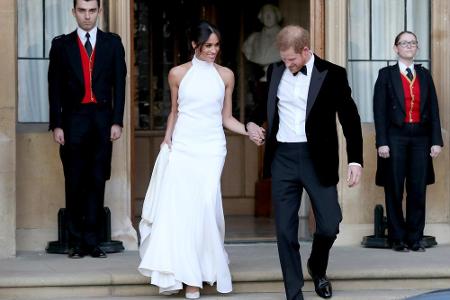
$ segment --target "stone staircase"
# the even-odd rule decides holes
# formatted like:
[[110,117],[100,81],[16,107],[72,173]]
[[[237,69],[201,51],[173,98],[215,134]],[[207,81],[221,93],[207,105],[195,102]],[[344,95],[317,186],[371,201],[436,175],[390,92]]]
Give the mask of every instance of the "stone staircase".
[[[158,296],[158,290],[148,284],[149,279],[140,275],[136,269],[139,259],[137,252],[127,251],[122,253],[110,254],[107,259],[95,259],[88,257],[77,260],[72,260],[63,255],[40,253],[21,253],[15,258],[0,260],[0,300],[42,299],[81,300],[97,300],[183,299],[183,295],[171,296]],[[333,248],[330,259],[328,275],[333,284],[334,300],[387,300],[402,299],[428,291],[438,289],[450,288],[450,245],[440,245],[421,253],[400,253],[385,249],[367,249],[356,246],[341,246]],[[218,295],[213,287],[204,287],[201,299],[251,300],[278,300],[285,299],[281,273],[275,243],[265,244],[235,244],[226,246],[231,261],[230,266],[233,278],[233,293],[228,295]],[[312,283],[304,268],[306,282],[304,288],[305,299],[322,299],[315,295]],[[302,259],[306,260],[310,251],[310,243],[302,243],[301,247]]]
[[[378,291],[375,293],[371,293],[367,291],[338,291],[333,295],[332,300],[381,300],[404,299],[407,297],[421,293],[421,291],[417,290],[400,291],[394,290],[389,290],[385,291]],[[240,293],[236,294],[223,296],[213,295],[202,295],[200,300],[286,300],[284,293]],[[181,294],[174,297],[160,296],[146,296],[124,297],[102,297],[80,298],[65,298],[61,300],[77,300],[81,299],[86,300],[161,300],[176,300],[185,299]],[[319,297],[313,292],[307,291],[303,293],[306,300],[322,300],[324,299]]]

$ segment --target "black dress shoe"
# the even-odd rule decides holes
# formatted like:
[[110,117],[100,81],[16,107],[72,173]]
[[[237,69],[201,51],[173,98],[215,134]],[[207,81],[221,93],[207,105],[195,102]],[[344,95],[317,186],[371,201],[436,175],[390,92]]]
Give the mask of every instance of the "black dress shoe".
[[332,296],[332,286],[326,275],[322,276],[316,276],[312,271],[309,264],[309,259],[307,265],[308,272],[311,277],[313,280],[315,288],[315,290],[318,296],[324,298],[331,298]]
[[74,247],[70,248],[68,253],[68,257],[72,259],[79,259],[84,257],[85,256],[85,252],[79,247]]
[[98,247],[94,247],[90,252],[90,256],[96,258],[107,258],[107,254],[99,247],[97,246]]
[[408,248],[411,250],[417,252],[425,252],[425,248],[421,242],[419,241],[415,242]]
[[408,252],[408,248],[406,244],[404,242],[400,241],[394,241],[392,244],[392,248],[394,251],[401,252]]

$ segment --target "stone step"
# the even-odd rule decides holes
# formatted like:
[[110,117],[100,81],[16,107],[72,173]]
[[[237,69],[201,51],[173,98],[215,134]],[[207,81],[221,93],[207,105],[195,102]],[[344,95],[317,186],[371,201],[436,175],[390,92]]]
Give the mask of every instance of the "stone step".
[[[107,259],[96,259],[88,257],[77,260],[69,259],[62,255],[39,253],[22,253],[15,258],[0,261],[0,299],[60,299],[69,298],[80,299],[96,297],[107,299],[117,297],[138,297],[158,299],[158,289],[148,284],[149,279],[140,275],[136,269],[139,263],[138,252],[127,251],[122,253],[110,254]],[[332,283],[337,299],[399,299],[419,292],[450,287],[450,245],[441,245],[421,253],[401,253],[383,249],[367,249],[356,246],[348,247],[334,247],[331,254],[328,275]],[[226,246],[231,261],[230,266],[233,279],[233,294],[225,297],[218,296],[214,287],[206,287],[201,293],[212,299],[241,299],[241,294],[251,298],[256,295],[273,296],[274,300],[283,299],[284,291],[280,267],[275,244],[237,244]],[[304,268],[305,280],[304,293],[314,299],[313,284]],[[303,261],[308,257],[311,243],[302,243],[301,250]],[[357,298],[360,292],[366,293],[363,298]],[[160,299],[169,299],[167,296]]]
[[[0,299],[5,300],[57,300],[104,299],[114,299],[119,300],[132,299],[136,300],[145,299],[161,299],[172,300],[183,298],[183,292],[176,296],[165,296],[159,295],[157,290],[153,287],[138,285],[121,285],[90,286],[69,286],[29,288],[20,288],[0,289]],[[281,283],[272,283],[268,282],[250,286],[237,283],[234,284],[234,290],[232,294],[226,295],[218,294],[213,288],[209,287],[202,290],[202,299],[214,299],[231,300],[238,299],[285,300],[285,295]],[[391,300],[404,299],[409,296],[421,294],[432,290],[419,289],[415,288],[411,289],[399,286],[395,289],[389,290],[385,290],[373,287],[372,289],[359,289],[341,290],[342,286],[338,285],[333,280],[333,300]],[[322,299],[315,294],[313,285],[307,282],[303,289],[305,299]],[[277,289],[279,292],[272,292]]]
[[[405,299],[408,297],[424,293],[429,291],[417,290],[379,290],[375,293],[372,291],[363,290],[361,291],[336,291],[333,295],[332,300],[396,300]],[[225,296],[219,295],[201,295],[201,300],[286,300],[284,293],[241,293],[239,294],[230,294]],[[134,297],[109,297],[69,298],[63,298],[59,300],[149,300],[149,296],[136,296]],[[182,294],[175,296],[152,296],[151,300],[174,300],[183,299],[183,295]],[[313,292],[305,291],[304,296],[305,300],[318,300],[322,299]]]

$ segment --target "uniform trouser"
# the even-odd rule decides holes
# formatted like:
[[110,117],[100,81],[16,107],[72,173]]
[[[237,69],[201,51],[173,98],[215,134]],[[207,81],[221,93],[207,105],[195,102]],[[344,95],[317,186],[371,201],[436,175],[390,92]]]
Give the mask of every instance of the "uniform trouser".
[[[391,128],[389,132],[389,137],[390,157],[388,160],[388,168],[385,192],[386,209],[388,225],[388,233],[390,241],[403,241],[409,244],[420,241],[423,236],[425,221],[426,183],[427,178],[430,148],[430,144],[426,129],[421,124],[405,124],[400,128]],[[406,185],[406,220],[403,214],[402,204],[404,191]]]
[[329,252],[339,231],[339,224],[342,219],[342,215],[338,200],[336,186],[325,186],[320,183],[310,156],[307,143],[278,143],[272,166],[272,197],[274,202],[276,222],[278,251],[282,270],[287,300],[297,300],[304,283],[299,248],[298,234],[299,218],[298,213],[303,187],[307,191],[310,198],[316,222],[316,226],[309,263],[313,273],[319,276],[325,275],[328,263]]
[[63,128],[65,136],[65,145],[60,147],[60,154],[64,169],[66,202],[67,222],[69,234],[69,246],[74,247],[82,247],[91,249],[99,244],[99,230],[102,226],[101,219],[104,200],[105,181],[109,179],[112,149],[112,144],[110,140],[110,112],[93,105],[86,105],[66,116],[65,123]]

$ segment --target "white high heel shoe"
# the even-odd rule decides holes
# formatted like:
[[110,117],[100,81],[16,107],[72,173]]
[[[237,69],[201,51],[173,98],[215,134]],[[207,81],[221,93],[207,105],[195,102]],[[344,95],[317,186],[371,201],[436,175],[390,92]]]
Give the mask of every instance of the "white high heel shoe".
[[198,291],[194,292],[186,292],[185,294],[185,298],[188,299],[199,299],[200,297],[200,292]]
[[174,295],[179,293],[179,290],[167,290],[169,291],[164,291],[159,294],[166,295]]

